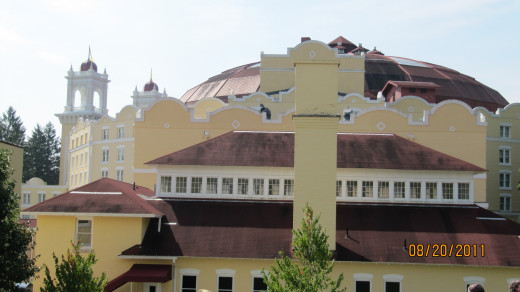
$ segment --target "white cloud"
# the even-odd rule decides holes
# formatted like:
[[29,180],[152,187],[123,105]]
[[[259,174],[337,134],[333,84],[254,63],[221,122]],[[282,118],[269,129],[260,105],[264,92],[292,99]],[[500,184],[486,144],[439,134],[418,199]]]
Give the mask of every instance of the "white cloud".
[[27,39],[13,29],[5,26],[0,25],[0,42],[5,44],[3,45],[24,45],[29,43]]

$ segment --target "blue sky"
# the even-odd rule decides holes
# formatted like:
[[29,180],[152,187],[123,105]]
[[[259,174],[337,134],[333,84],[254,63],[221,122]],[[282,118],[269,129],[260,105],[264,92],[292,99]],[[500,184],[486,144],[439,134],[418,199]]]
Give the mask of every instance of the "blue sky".
[[520,82],[520,59],[515,52],[520,46],[520,0],[448,0],[426,1],[411,0],[317,1],[126,1],[28,0],[28,1],[0,1],[0,113],[12,105],[21,117],[29,135],[36,123],[44,124],[51,120],[61,132],[58,119],[53,114],[63,111],[66,99],[66,73],[72,65],[75,71],[87,57],[89,44],[100,72],[106,68],[110,81],[108,95],[109,114],[113,116],[126,105],[132,103],[131,94],[137,85],[140,90],[149,79],[151,67],[155,82],[171,96],[180,97],[184,92],[212,76],[232,67],[260,60],[260,53],[285,53],[287,48],[298,44],[302,35],[327,43],[340,35],[371,50],[375,46],[387,55],[405,57],[449,67],[472,77],[498,91],[511,103],[520,102],[520,94],[516,91]]

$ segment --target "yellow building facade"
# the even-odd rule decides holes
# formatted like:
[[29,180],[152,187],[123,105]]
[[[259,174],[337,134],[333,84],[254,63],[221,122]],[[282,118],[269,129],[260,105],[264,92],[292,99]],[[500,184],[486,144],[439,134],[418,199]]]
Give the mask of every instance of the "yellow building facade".
[[10,159],[10,165],[13,170],[13,174],[11,178],[15,181],[15,187],[14,192],[21,195],[22,188],[22,184],[23,162],[23,147],[15,144],[0,140],[0,149],[4,149],[11,152]]

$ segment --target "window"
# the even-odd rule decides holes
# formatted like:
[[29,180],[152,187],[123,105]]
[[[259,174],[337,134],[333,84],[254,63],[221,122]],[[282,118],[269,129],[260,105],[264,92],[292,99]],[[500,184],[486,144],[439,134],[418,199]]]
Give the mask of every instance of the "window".
[[191,193],[194,194],[198,194],[202,193],[202,184],[203,180],[202,177],[192,177],[191,180]]
[[241,195],[247,195],[248,193],[248,181],[250,181],[246,178],[238,178],[238,194]]
[[117,180],[119,181],[123,181],[123,177],[124,171],[123,169],[117,169]]
[[505,165],[509,165],[511,164],[511,160],[510,149],[508,148],[502,148],[500,149],[499,150],[499,164]]
[[182,278],[181,288],[181,292],[197,292],[197,276],[193,275],[183,275]]
[[501,194],[500,197],[500,211],[507,211],[507,212],[511,211],[511,195],[507,194]]
[[284,182],[284,195],[287,196],[293,196],[294,194],[294,180],[292,179],[285,179]]
[[389,182],[378,182],[378,197],[381,198],[389,198]]
[[79,242],[82,248],[91,248],[92,246],[92,220],[79,220],[78,218],[77,223],[76,242]]
[[109,149],[103,149],[102,152],[102,163],[108,163],[109,159]]
[[101,169],[101,177],[104,178],[108,177],[108,169]]
[[81,153],[80,158],[80,166],[84,165],[83,164],[83,153]]
[[499,185],[500,189],[511,189],[511,174],[508,172],[500,172],[499,177]]
[[256,195],[263,195],[264,193],[264,180],[262,179],[253,179],[253,194]]
[[416,88],[409,88],[409,92],[411,93],[415,93],[416,92]]
[[363,181],[362,184],[362,197],[373,197],[373,182],[371,181]]
[[458,183],[458,199],[461,200],[468,200],[469,198],[469,183]]
[[23,205],[28,205],[30,204],[30,200],[31,194],[29,193],[23,193]]
[[83,175],[81,172],[79,175],[79,184],[82,185],[83,183]]
[[38,193],[38,202],[40,203],[46,200],[46,194],[44,193]]
[[233,178],[222,178],[222,194],[230,195],[233,194]]
[[421,197],[421,182],[410,182],[410,197],[416,199],[422,198]]
[[394,198],[405,198],[405,182],[394,182]]
[[453,199],[453,183],[442,183],[442,198],[445,199]]
[[106,140],[109,139],[109,130],[107,129],[103,129],[102,132],[102,140]]
[[263,277],[253,277],[253,292],[268,291],[267,286],[264,282]]
[[217,194],[218,188],[218,178],[207,178],[206,183],[207,181],[207,191],[206,189],[207,194]]
[[369,292],[371,291],[370,286],[370,281],[356,281],[355,284],[355,292]]
[[357,181],[346,181],[346,187],[347,197],[357,197]]
[[160,185],[161,194],[162,193],[169,193],[171,192],[171,188],[172,178],[169,176],[161,176]]
[[400,287],[400,282],[385,282],[385,292],[401,292]]
[[279,179],[269,179],[268,182],[268,194],[271,195],[279,195],[280,185]]
[[510,134],[511,126],[509,125],[500,125],[500,137],[503,138],[510,138]]
[[435,182],[426,182],[426,198],[429,199],[436,199],[437,197],[437,183]]
[[337,180],[336,183],[336,197],[341,197],[342,195],[342,182],[341,180]]
[[120,162],[124,161],[124,147],[120,146],[117,148],[118,152],[117,161]]
[[225,276],[219,276],[218,279],[218,292],[232,292],[233,290],[233,277]]
[[176,193],[187,193],[187,177],[176,177]]
[[118,139],[120,139],[124,138],[124,127],[118,127]]

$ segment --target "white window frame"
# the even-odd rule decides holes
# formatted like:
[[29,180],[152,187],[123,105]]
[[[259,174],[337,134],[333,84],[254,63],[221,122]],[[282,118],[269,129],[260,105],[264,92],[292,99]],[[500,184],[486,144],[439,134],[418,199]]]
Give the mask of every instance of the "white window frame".
[[[283,194],[281,195],[288,197],[293,197],[294,195],[294,179],[283,179]],[[289,190],[290,191],[286,192],[287,191],[286,186]]]
[[109,156],[110,158],[109,153],[110,155],[109,147],[103,147],[102,150],[102,158],[101,162],[104,164],[108,163],[109,161]]
[[230,292],[236,291],[235,290],[235,275],[236,271],[231,269],[220,269],[216,270],[217,277],[216,278],[216,287],[215,292],[219,292],[219,278],[222,277],[231,277],[232,279],[232,288]]
[[[512,161],[511,152],[511,147],[507,146],[500,146],[499,149],[499,165],[511,166],[511,159]],[[502,157],[502,162],[501,160]]]
[[[504,190],[510,190],[512,189],[511,186],[512,185],[511,180],[511,173],[513,173],[509,170],[500,170],[499,173],[499,189]],[[505,180],[504,178],[504,184],[506,181],[508,185],[502,184],[503,179],[502,181],[501,177],[503,174],[505,179],[506,176],[509,179]]]
[[100,130],[102,130],[101,139],[102,140],[109,140],[109,129],[108,127],[104,127]]
[[124,162],[124,154],[125,146],[121,145],[120,145],[118,146],[117,147],[117,162]]
[[[500,126],[499,130],[499,134],[500,138],[506,139],[510,139],[511,137],[511,132],[512,124],[506,123],[501,123]],[[507,131],[504,130],[507,128]]]
[[46,199],[46,193],[44,192],[38,192],[38,203],[44,202]]
[[263,280],[263,275],[261,270],[252,270],[251,273],[251,291],[253,292],[260,291],[264,291],[262,290],[254,290],[254,279],[257,278],[262,278]]
[[29,192],[25,192],[23,193],[22,204],[25,205],[30,205],[31,203],[31,193]]
[[157,288],[156,291],[157,292],[161,292],[162,290],[162,284],[158,282],[143,282],[143,292],[149,292],[149,288],[152,286],[155,286]]
[[118,133],[118,139],[123,139],[124,137],[125,127],[123,126],[119,126],[117,127]]
[[[512,208],[512,195],[510,194],[500,194],[499,197],[499,210],[503,212],[511,212]],[[509,206],[510,207],[506,209],[506,208],[503,209],[501,208],[502,202],[501,202],[503,198],[506,199],[508,199]],[[505,207],[505,204],[504,205]]]
[[81,244],[80,250],[89,250],[93,249],[94,234],[93,233],[94,225],[94,221],[92,217],[76,217],[75,230],[75,243],[79,242],[78,241],[78,233],[79,221],[90,221],[90,227],[91,225],[90,232],[90,244],[88,245],[84,245],[86,244],[82,243]]
[[190,268],[179,269],[181,270],[179,272],[181,280],[180,287],[180,292],[184,291],[183,290],[183,277],[186,276],[195,276],[196,278],[196,286],[195,291],[198,291],[198,282],[199,278],[200,270],[191,268]]
[[108,168],[101,168],[101,178],[107,178],[108,176]]
[[398,282],[399,284],[400,292],[402,292],[402,282],[404,278],[402,275],[396,274],[385,274],[387,275],[383,275],[384,283],[384,291],[386,292],[386,283],[389,282]]
[[372,286],[373,274],[361,273],[357,273],[353,275],[354,279],[354,292],[358,292],[356,290],[356,282],[359,281],[364,281],[369,282],[370,286],[370,291],[372,291]]
[[116,169],[116,179],[119,181],[124,181],[124,169],[123,167],[119,167],[117,168]]

